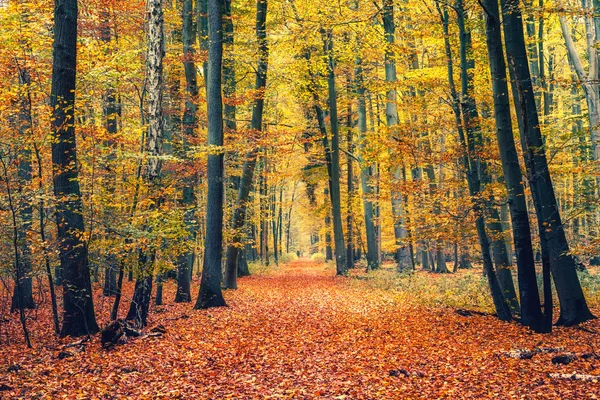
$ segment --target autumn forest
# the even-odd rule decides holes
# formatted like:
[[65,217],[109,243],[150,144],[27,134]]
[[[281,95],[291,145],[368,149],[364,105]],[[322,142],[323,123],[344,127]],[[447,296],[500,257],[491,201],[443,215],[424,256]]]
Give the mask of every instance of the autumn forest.
[[356,0],[329,2],[305,0],[0,0],[0,398],[402,399],[407,398],[597,398],[600,394],[600,237],[600,3],[595,0]]

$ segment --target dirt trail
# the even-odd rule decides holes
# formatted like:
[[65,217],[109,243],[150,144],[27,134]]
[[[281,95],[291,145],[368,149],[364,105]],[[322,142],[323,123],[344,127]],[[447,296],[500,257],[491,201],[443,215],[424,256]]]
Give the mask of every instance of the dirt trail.
[[[240,290],[225,292],[228,308],[192,311],[191,305],[169,304],[152,315],[152,324],[163,323],[168,331],[164,337],[135,340],[109,351],[101,350],[97,338],[82,352],[61,360],[56,359],[56,353],[40,347],[30,352],[4,350],[10,363],[20,363],[22,371],[7,373],[0,371],[0,382],[14,388],[10,397],[22,392],[25,396],[84,398],[192,398],[222,399],[305,398],[389,399],[402,398],[489,398],[495,395],[505,398],[584,398],[600,390],[600,384],[553,380],[547,377],[548,372],[590,372],[592,361],[579,360],[568,366],[554,366],[547,355],[539,355],[530,360],[516,360],[499,356],[500,351],[539,345],[568,347],[572,351],[585,351],[586,344],[572,348],[574,330],[559,329],[547,336],[531,334],[515,324],[507,324],[485,316],[462,317],[448,309],[430,309],[402,304],[392,292],[374,291],[360,284],[348,285],[348,278],[336,277],[332,267],[302,259],[239,281]],[[166,298],[172,300],[173,287],[167,286]],[[600,345],[597,335],[586,336]],[[600,329],[595,321],[591,329]]]

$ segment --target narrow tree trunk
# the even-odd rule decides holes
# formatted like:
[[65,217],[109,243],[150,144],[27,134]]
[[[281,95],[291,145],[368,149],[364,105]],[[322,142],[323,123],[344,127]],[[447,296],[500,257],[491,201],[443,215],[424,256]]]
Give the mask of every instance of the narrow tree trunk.
[[359,56],[356,62],[356,70],[355,74],[356,78],[357,104],[359,138],[360,160],[361,173],[360,177],[361,181],[365,226],[367,246],[367,270],[378,269],[379,265],[378,248],[374,220],[373,189],[370,181],[373,175],[371,166],[365,165],[364,154],[366,148],[367,116],[362,61]]
[[[117,93],[113,86],[113,82],[109,82],[103,97],[103,112],[105,128],[109,138],[105,144],[110,152],[103,167],[107,176],[106,183],[106,188],[109,198],[113,198],[116,187],[116,167],[114,164],[116,157],[116,143],[114,139],[118,131],[118,118],[119,111]],[[116,255],[109,251],[105,260],[106,264],[104,279],[103,296],[115,296],[117,292],[117,271],[118,265]],[[112,37],[110,26],[110,14],[107,10],[102,13],[103,20],[100,30],[100,38],[106,45],[110,45]],[[109,204],[105,213],[106,222],[109,227],[113,222],[115,209],[115,205]]]
[[354,257],[353,218],[353,211],[354,187],[353,158],[354,149],[352,125],[352,113],[351,102],[348,102],[347,113],[346,133],[347,149],[347,157],[346,161],[347,167],[347,242],[346,258],[348,270],[354,267]]
[[[232,229],[234,233],[232,240],[227,248],[224,287],[230,289],[237,289],[237,262],[240,252],[247,209],[247,204],[249,199],[259,148],[254,148],[246,154],[242,170],[242,174],[233,217]],[[264,103],[264,93],[266,86],[268,63],[268,46],[266,32],[267,0],[258,0],[256,16],[256,35],[259,45],[259,60],[256,75],[255,88],[259,94],[253,101],[251,128],[258,136],[262,132]]]
[[18,126],[19,137],[24,141],[19,145],[18,156],[18,187],[20,192],[19,209],[20,224],[17,230],[20,255],[19,260],[16,266],[19,277],[16,281],[11,304],[12,313],[20,307],[26,309],[34,309],[36,305],[33,298],[31,250],[27,232],[31,230],[33,218],[33,207],[29,199],[29,195],[25,192],[30,189],[32,181],[32,153],[26,139],[32,132],[32,123],[30,113],[30,101],[28,89],[31,79],[26,65],[19,67],[19,84],[23,86],[24,92],[21,96],[19,103]]
[[333,50],[333,44],[332,31],[322,32],[324,36],[324,52],[328,59],[328,88],[329,108],[331,132],[331,147],[325,150],[330,153],[330,191],[332,210],[336,266],[337,275],[345,275],[347,272],[346,255],[346,251],[344,243],[344,236],[342,223],[341,210],[340,173],[339,148],[339,127],[337,105],[337,93],[335,81],[335,66]]
[[331,234],[331,210],[328,204],[328,200],[330,197],[329,193],[330,193],[328,188],[324,188],[324,207],[326,211],[325,218],[325,260],[328,261],[333,260],[333,254]]
[[[405,243],[408,235],[403,208],[403,202],[402,195],[397,188],[402,176],[400,163],[397,159],[392,162],[392,174],[393,182],[391,195],[392,199],[392,209],[394,217],[394,231],[396,243],[396,260],[398,264],[398,269],[403,270],[412,266],[408,244]],[[396,70],[396,64],[394,48],[395,44],[395,36],[394,5],[393,0],[384,0],[382,16],[384,28],[386,45],[385,52],[385,74],[386,82],[394,86],[397,81]],[[395,136],[398,122],[398,113],[396,101],[397,94],[395,87],[391,87],[387,92],[386,111],[386,123],[393,137]]]
[[[192,163],[188,159],[189,141],[196,137],[196,103],[199,93],[196,68],[194,60],[195,51],[194,44],[196,37],[196,25],[194,21],[194,13],[191,0],[184,0],[182,14],[183,25],[182,30],[183,54],[183,63],[186,82],[186,93],[185,110],[183,118],[183,129],[184,133],[183,144],[184,159],[188,165]],[[197,225],[195,215],[197,199],[195,193],[198,180],[195,172],[185,179],[182,194],[181,205],[184,209],[184,221],[188,234],[187,240],[192,246],[195,242],[197,231]],[[191,271],[195,257],[195,251],[191,248],[179,257],[177,268],[177,288],[175,302],[191,302],[191,297],[190,287],[191,283]]]

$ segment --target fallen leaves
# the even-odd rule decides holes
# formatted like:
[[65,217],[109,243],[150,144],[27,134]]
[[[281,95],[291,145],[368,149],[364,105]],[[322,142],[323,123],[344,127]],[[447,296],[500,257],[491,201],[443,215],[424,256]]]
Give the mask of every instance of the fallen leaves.
[[[150,313],[151,325],[159,338],[137,339],[108,350],[101,349],[99,336],[75,346],[55,348],[57,340],[51,336],[51,324],[44,336],[36,335],[32,351],[14,342],[0,350],[6,366],[0,369],[0,398],[99,398],[305,399],[482,398],[580,398],[600,393],[600,385],[593,379],[600,365],[596,357],[584,357],[598,342],[599,320],[590,321],[581,329],[558,327],[549,335],[535,334],[514,323],[502,323],[492,316],[475,314],[464,316],[449,308],[427,307],[400,301],[396,293],[334,277],[335,271],[320,264],[301,260],[272,272],[241,279],[239,290],[225,292],[228,308],[192,311],[192,304],[166,304],[160,313]],[[538,350],[530,359],[513,358],[503,355],[515,349]],[[569,353],[578,354],[568,365],[552,364],[552,357]],[[172,300],[175,286],[170,282],[165,284],[165,300]],[[69,351],[73,355],[59,360],[55,357],[58,351]],[[21,366],[8,372],[11,365]],[[553,352],[542,349],[561,349]]]

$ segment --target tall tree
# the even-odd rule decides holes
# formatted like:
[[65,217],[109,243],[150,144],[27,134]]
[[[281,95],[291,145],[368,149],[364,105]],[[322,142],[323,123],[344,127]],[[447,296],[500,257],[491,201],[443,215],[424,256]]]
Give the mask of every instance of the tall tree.
[[208,145],[212,148],[208,156],[208,164],[207,171],[208,187],[206,213],[206,227],[204,261],[199,294],[194,308],[199,309],[222,306],[226,305],[221,289],[222,268],[221,270],[223,235],[223,187],[224,171],[222,147],[223,143],[223,123],[222,82],[222,58],[223,54],[222,9],[222,0],[208,0],[208,31],[209,35],[208,58],[207,98],[208,108]]
[[[394,4],[393,0],[383,0],[382,16],[386,43],[385,52],[385,77],[388,84],[386,106],[386,122],[388,127],[394,136],[398,123],[397,94],[395,86],[397,80],[395,47],[395,33],[396,27],[394,19]],[[392,171],[393,179],[395,183],[392,188],[392,209],[394,216],[394,231],[396,242],[396,259],[399,270],[412,267],[412,265],[409,246],[405,243],[408,236],[403,208],[403,202],[402,195],[396,187],[402,176],[402,170],[399,160],[392,158],[395,165],[392,166]]]
[[523,179],[513,135],[512,122],[510,112],[509,97],[506,67],[501,38],[501,30],[498,0],[487,0],[483,2],[485,9],[486,35],[491,76],[497,139],[508,197],[507,201],[511,219],[514,247],[516,258],[520,301],[520,313],[522,323],[537,331],[542,330],[542,315],[535,269],[528,210],[523,185]]
[[[163,148],[165,125],[163,114],[163,62],[165,45],[164,26],[164,17],[162,0],[149,0],[147,4],[148,26],[148,47],[146,73],[148,96],[148,129],[146,137],[145,150],[148,156],[144,178],[147,184],[151,200],[151,207],[156,208],[160,205],[161,177]],[[146,326],[152,288],[153,271],[156,249],[156,244],[152,243],[145,249],[140,249],[138,257],[139,270],[135,285],[134,293],[126,319],[134,321],[137,326]]]
[[[186,93],[185,110],[183,118],[183,148],[185,160],[190,164],[188,154],[190,141],[196,137],[196,103],[199,93],[196,67],[194,59],[195,52],[194,45],[196,37],[196,25],[194,21],[194,13],[191,0],[183,0],[182,17],[183,22],[182,29],[183,55],[184,72],[186,80]],[[198,177],[194,170],[186,180],[182,192],[181,204],[184,209],[184,220],[188,233],[188,240],[191,244],[195,241],[197,228],[195,212],[197,199],[195,193]],[[177,278],[177,289],[175,302],[191,302],[191,297],[190,289],[191,273],[195,258],[195,251],[191,249],[180,256],[178,261]]]
[[[252,184],[259,148],[254,146],[245,156],[236,203],[233,216],[233,235],[232,242],[228,245],[226,257],[225,278],[224,284],[226,288],[233,289],[237,288],[237,281],[239,254],[242,250],[243,231]],[[258,136],[262,133],[264,102],[268,65],[268,46],[266,30],[267,0],[258,0],[256,15],[256,35],[258,43],[258,63],[256,71],[255,86],[258,95],[253,101],[251,127],[254,135]]]
[[538,220],[540,238],[542,245],[543,257],[549,264],[553,277],[560,304],[560,316],[556,324],[570,326],[590,319],[594,317],[588,307],[575,268],[575,260],[570,253],[558,207],[546,156],[545,144],[542,138],[527,57],[520,6],[518,0],[501,0],[505,46],[512,77],[514,103],[520,128],[521,139],[528,179]]
[[83,238],[84,226],[82,211],[82,203],[77,165],[77,152],[75,132],[75,102],[77,55],[77,31],[78,13],[77,0],[55,0],[54,11],[54,32],[52,82],[50,101],[52,112],[52,159],[54,192],[56,199],[55,213],[60,261],[63,278],[63,305],[64,309],[63,320],[60,336],[79,336],[94,333],[99,330],[95,317],[92,296],[88,258],[87,241]]
[[333,34],[331,30],[323,30],[322,33],[324,41],[324,52],[327,58],[329,111],[331,134],[331,146],[325,146],[328,153],[330,195],[332,207],[332,214],[334,233],[334,249],[336,261],[336,270],[338,275],[343,275],[347,273],[346,254],[346,249],[344,243],[344,237],[341,213],[340,167],[339,146],[339,126],[337,104],[337,94],[335,78],[335,61],[333,47]]
[[359,141],[360,159],[361,175],[360,173],[363,203],[363,211],[364,215],[367,246],[367,269],[377,269],[379,265],[378,248],[377,239],[374,221],[374,207],[372,199],[374,192],[370,181],[373,175],[373,167],[367,163],[363,156],[366,148],[367,116],[362,60],[360,57],[357,57],[355,74],[356,86]]
[[[115,137],[118,131],[118,120],[119,108],[117,91],[115,90],[113,82],[109,82],[103,96],[103,111],[104,123],[108,138],[105,143],[109,153],[103,165],[107,177],[106,182],[106,190],[111,200],[115,194],[116,184],[116,166],[114,163],[116,156],[116,142]],[[117,260],[115,255],[110,251],[106,258],[106,265],[103,292],[104,296],[109,296],[116,295],[117,289]],[[110,19],[110,14],[107,10],[102,13],[103,18],[100,29],[100,38],[109,48],[112,38]],[[112,222],[116,209],[112,204],[106,207],[105,217],[109,226]],[[107,54],[111,51],[107,49]]]
[[[32,185],[32,154],[30,144],[32,128],[32,123],[30,111],[31,107],[31,100],[28,87],[31,83],[30,73],[26,59],[17,60],[18,80],[20,88],[19,100],[18,104],[19,108],[17,122],[17,128],[20,141],[18,156],[18,187],[20,194],[20,203],[19,212],[20,222],[17,230],[20,256],[16,267],[19,277],[16,281],[10,310],[15,311],[17,307],[31,309],[37,307],[33,298],[32,277],[32,267],[30,239],[27,234],[31,229],[33,220],[33,207],[26,190]],[[28,46],[24,39],[21,45]],[[27,22],[26,15],[23,21]]]

